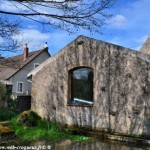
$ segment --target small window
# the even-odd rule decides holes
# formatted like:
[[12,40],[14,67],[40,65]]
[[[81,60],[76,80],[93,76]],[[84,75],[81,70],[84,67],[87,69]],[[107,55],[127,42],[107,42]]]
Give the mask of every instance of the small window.
[[39,65],[39,63],[34,63],[34,68],[38,67]]
[[69,74],[69,104],[72,105],[92,105],[93,103],[93,69],[89,68],[85,68],[85,67],[83,68],[78,68],[70,71]]
[[23,82],[18,82],[17,85],[17,92],[19,93],[23,93]]

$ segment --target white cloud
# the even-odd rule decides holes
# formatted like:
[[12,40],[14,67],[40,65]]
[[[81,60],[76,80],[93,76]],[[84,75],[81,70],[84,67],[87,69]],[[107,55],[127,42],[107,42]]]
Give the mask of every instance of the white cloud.
[[14,11],[18,12],[23,10],[24,11],[28,10],[26,9],[28,8],[23,5],[19,3],[11,1],[11,2],[7,0],[1,0],[0,9],[5,11],[9,11],[13,12]]
[[111,26],[116,27],[121,27],[126,25],[128,21],[126,17],[122,15],[118,15],[117,13],[117,15],[110,19],[109,22]]
[[48,33],[43,33],[35,29],[23,29],[21,33],[21,34],[15,36],[14,39],[16,39],[20,41],[23,41],[24,44],[27,43],[31,51],[32,50],[38,50],[42,48],[45,42],[49,41],[50,39],[50,35],[46,34]]
[[[125,31],[129,31],[129,33],[137,31],[135,32],[142,33],[144,31],[149,30],[150,22],[149,18],[150,10],[149,8],[150,4],[150,0],[135,0],[131,2],[129,0],[127,4],[127,5],[122,6],[120,9],[121,10],[116,11],[116,14],[121,14],[127,18],[128,22],[128,23],[125,29],[127,30]],[[149,33],[148,31],[147,35]]]
[[144,35],[144,36],[137,38],[134,39],[134,41],[140,43],[144,43],[149,36],[148,35]]
[[109,37],[110,42],[114,43],[127,47],[138,50],[141,46],[146,40],[150,35],[150,20],[148,19],[150,14],[150,10],[149,8],[150,4],[150,0],[136,0],[132,1],[129,0],[125,1],[118,1],[118,4],[116,8],[114,6],[114,10],[113,14],[115,15],[109,22],[108,28],[106,28],[108,34],[107,38]]
[[1,45],[4,41],[1,36],[0,38],[0,43]]
[[23,29],[20,35],[17,35],[13,38],[15,39],[23,41],[23,46],[19,49],[23,49],[24,44],[27,43],[30,50],[31,51],[38,50],[44,47],[45,42],[47,42],[49,47],[49,50],[52,55],[56,53],[56,51],[60,50],[62,48],[68,43],[74,39],[77,35],[71,35],[69,36],[67,32],[61,31],[60,30],[50,33],[43,33],[36,29],[33,29],[29,28],[27,29]]
[[[4,11],[19,13],[33,13],[38,12],[48,14],[62,14],[62,11],[61,10],[51,6],[52,7],[45,7],[41,5],[43,4],[39,5],[35,5],[30,3],[26,4],[28,3],[20,3],[13,1],[5,0],[1,0],[0,9]],[[44,20],[42,19],[46,20],[49,19],[45,16],[42,16],[42,18],[39,16],[30,16],[29,18],[40,20]],[[24,17],[23,17],[24,19],[26,18]]]

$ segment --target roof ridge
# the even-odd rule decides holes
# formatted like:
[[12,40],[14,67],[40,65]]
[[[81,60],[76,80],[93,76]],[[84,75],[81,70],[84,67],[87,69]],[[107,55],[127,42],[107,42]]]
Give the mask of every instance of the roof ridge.
[[[30,51],[29,54],[37,52],[46,50],[46,48],[42,48],[44,49],[34,50],[36,51]],[[9,59],[21,56],[23,55],[23,53],[15,56],[14,56],[6,58],[3,59]]]
[[[12,70],[12,69],[14,70],[10,72],[10,74],[8,73],[6,73],[10,75],[9,76],[7,75],[8,76],[4,79],[8,79],[16,73],[25,66],[37,57],[42,53],[45,51],[46,52],[50,55],[48,52],[48,48],[46,47],[44,48],[42,48],[42,49],[30,52],[26,60],[24,62],[23,57],[23,55],[18,55],[4,59],[1,61],[1,66],[2,64],[4,68],[4,66],[8,67],[6,69],[10,68],[8,69]],[[0,77],[2,76],[1,74]]]
[[[39,55],[43,52],[46,51],[47,51],[48,54],[51,55],[48,53],[48,48],[47,47],[40,50],[34,52],[38,52],[34,54],[36,55],[35,56],[29,55],[29,57],[24,61],[23,62],[20,66],[20,68],[17,68],[19,69],[15,72],[10,76],[8,76],[10,77],[6,79],[8,79],[14,75],[15,74],[21,69],[33,60]],[[29,54],[31,54],[30,52]],[[32,58],[29,58],[30,57]]]

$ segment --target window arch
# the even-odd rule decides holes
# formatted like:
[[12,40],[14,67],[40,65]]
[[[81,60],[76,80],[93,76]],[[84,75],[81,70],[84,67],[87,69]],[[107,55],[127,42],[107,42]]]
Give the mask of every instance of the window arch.
[[69,71],[69,99],[68,104],[73,105],[92,105],[93,103],[93,69],[88,67],[79,67],[81,68],[76,68]]

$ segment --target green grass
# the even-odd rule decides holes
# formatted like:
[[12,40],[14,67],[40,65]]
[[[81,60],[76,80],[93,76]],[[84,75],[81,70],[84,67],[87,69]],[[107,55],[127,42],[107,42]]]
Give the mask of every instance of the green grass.
[[35,127],[26,127],[22,125],[16,124],[16,119],[18,118],[14,118],[11,120],[11,124],[12,128],[16,131],[16,134],[19,139],[19,140],[24,141],[42,140],[56,141],[65,139],[69,139],[75,141],[87,141],[91,139],[91,138],[83,136],[76,135],[72,135],[72,133],[67,130],[63,129],[61,125],[56,123],[49,123],[45,121],[41,120],[38,121],[38,125]]
[[132,134],[131,137],[136,138],[142,138],[144,136],[140,134]]

